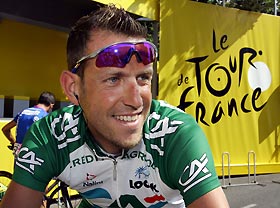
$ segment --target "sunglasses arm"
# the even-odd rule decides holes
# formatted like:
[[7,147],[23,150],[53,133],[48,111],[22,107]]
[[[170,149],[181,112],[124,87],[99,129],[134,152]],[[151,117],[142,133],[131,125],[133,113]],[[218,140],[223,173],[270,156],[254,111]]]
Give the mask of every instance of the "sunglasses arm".
[[75,74],[76,74],[79,68],[80,64],[81,63],[77,63],[74,67],[74,68],[71,69],[71,72]]

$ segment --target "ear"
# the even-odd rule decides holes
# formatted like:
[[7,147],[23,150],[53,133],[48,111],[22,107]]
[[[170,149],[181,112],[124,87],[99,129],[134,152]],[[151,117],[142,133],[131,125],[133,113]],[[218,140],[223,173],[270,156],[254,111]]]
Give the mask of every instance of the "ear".
[[73,72],[67,71],[63,71],[61,74],[60,79],[60,83],[64,93],[67,97],[69,100],[71,102],[76,105],[79,105],[78,101],[75,96],[75,94],[77,94],[75,90],[77,90],[75,85],[77,85],[77,82],[79,78],[78,75],[71,73]]

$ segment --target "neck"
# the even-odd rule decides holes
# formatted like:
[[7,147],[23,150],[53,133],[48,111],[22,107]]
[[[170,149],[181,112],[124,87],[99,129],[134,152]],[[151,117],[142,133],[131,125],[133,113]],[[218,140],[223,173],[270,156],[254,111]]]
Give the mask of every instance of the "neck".
[[48,112],[48,108],[50,107],[48,107],[43,104],[40,104],[40,103],[35,106],[42,109],[43,109],[47,112]]

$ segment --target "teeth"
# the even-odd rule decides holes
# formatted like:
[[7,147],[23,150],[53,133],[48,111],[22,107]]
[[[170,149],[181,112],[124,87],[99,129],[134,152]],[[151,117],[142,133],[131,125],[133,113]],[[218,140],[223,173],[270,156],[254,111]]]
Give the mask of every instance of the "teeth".
[[138,119],[138,115],[133,115],[135,116],[116,116],[116,119],[123,121],[128,121],[128,122],[137,120]]

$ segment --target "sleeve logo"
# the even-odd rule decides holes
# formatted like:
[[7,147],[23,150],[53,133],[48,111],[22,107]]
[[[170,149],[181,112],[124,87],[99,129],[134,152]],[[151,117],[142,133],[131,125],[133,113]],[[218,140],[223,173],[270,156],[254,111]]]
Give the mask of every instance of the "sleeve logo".
[[157,121],[154,127],[151,127],[150,132],[151,133],[145,133],[145,138],[148,139],[157,139],[157,138],[161,139],[161,143],[160,146],[159,146],[155,144],[151,144],[151,148],[155,150],[159,153],[160,157],[164,155],[164,151],[162,149],[164,146],[164,138],[166,135],[174,133],[181,124],[184,122],[176,120],[171,120],[167,117],[165,117],[161,119],[161,116],[155,112],[154,112],[148,117],[147,121],[147,125],[150,126],[149,121],[151,121],[153,119]]
[[65,113],[63,117],[61,115],[57,118],[55,118],[51,124],[52,132],[52,133],[57,140],[59,144],[58,145],[58,149],[62,149],[66,147],[68,143],[70,143],[80,139],[80,137],[77,126],[78,126],[79,118],[80,113],[79,113],[75,115],[74,116],[69,113]]
[[[41,159],[35,156],[37,155],[32,151],[28,151],[30,150],[26,147],[24,147],[20,149],[19,155],[21,155],[21,156],[17,158],[16,162],[16,166],[17,165],[23,169],[31,173],[32,174],[34,174],[35,165],[40,166],[41,166],[44,161],[44,160]],[[24,153],[25,152],[27,153]]]
[[[187,165],[184,170],[182,174],[179,179],[179,184],[185,187],[184,192],[188,191],[190,189],[194,186],[198,184],[204,180],[208,178],[212,175],[211,173],[206,166],[208,162],[208,159],[206,154],[205,152],[199,160],[196,159],[191,162],[190,165]],[[182,178],[184,175],[184,179],[186,176],[187,174],[187,180],[183,180]]]

